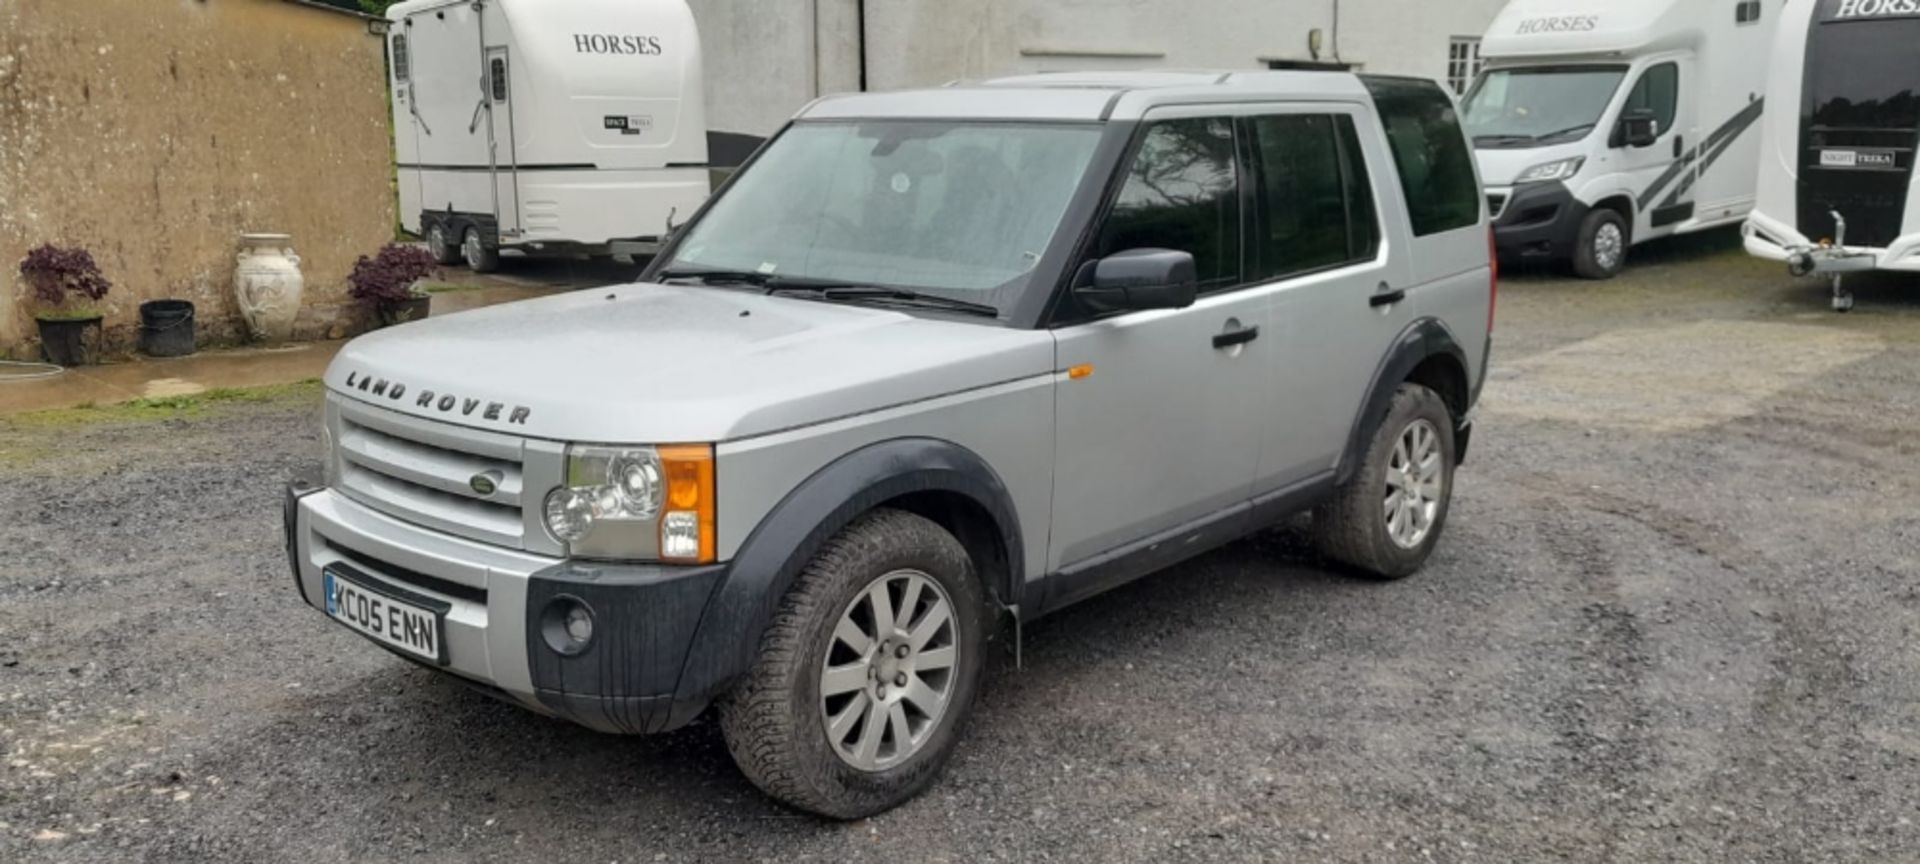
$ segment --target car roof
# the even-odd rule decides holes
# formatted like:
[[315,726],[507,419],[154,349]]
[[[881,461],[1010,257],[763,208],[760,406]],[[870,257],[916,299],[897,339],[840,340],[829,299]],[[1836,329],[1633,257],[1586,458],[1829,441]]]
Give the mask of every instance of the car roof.
[[1047,73],[952,83],[942,88],[834,95],[818,99],[796,115],[801,120],[915,118],[1096,122],[1139,119],[1150,109],[1172,105],[1268,101],[1354,101],[1366,98],[1366,89],[1358,77],[1347,72],[1285,71],[1161,71]]

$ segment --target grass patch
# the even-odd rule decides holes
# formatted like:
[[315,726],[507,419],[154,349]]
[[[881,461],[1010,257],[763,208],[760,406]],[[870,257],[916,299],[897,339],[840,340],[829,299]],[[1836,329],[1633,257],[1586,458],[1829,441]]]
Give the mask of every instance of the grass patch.
[[19,428],[49,428],[114,423],[137,423],[204,415],[220,407],[239,404],[290,403],[319,398],[324,388],[318,378],[294,383],[246,388],[217,388],[195,394],[136,400],[105,405],[91,404],[19,414],[5,422]]

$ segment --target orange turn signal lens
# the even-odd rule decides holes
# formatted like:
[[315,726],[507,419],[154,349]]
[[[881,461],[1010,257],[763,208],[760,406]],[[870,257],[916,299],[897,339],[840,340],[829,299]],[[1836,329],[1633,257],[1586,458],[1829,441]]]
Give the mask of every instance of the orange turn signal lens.
[[[712,563],[717,559],[715,468],[713,449],[710,445],[675,445],[657,447],[667,485],[660,546],[662,559],[679,563]],[[690,527],[696,535],[689,538],[684,532]]]

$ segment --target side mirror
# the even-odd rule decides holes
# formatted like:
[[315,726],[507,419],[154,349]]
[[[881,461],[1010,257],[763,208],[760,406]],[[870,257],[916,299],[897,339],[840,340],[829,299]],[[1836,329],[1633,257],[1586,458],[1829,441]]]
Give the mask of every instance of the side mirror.
[[1198,291],[1197,269],[1193,256],[1188,252],[1157,249],[1136,249],[1118,253],[1092,263],[1091,283],[1076,287],[1073,294],[1090,307],[1102,311],[1170,309],[1186,308],[1196,302]]
[[1618,137],[1620,144],[1635,148],[1644,148],[1652,146],[1660,136],[1659,122],[1651,110],[1635,109],[1624,113],[1620,119]]

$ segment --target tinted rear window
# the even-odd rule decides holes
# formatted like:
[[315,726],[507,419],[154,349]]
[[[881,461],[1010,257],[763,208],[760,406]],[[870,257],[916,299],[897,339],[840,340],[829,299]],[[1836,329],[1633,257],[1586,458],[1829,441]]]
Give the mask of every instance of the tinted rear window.
[[1435,82],[1412,79],[1363,77],[1378,107],[1406,197],[1414,234],[1424,236],[1476,225],[1482,204],[1471,154],[1451,98]]

